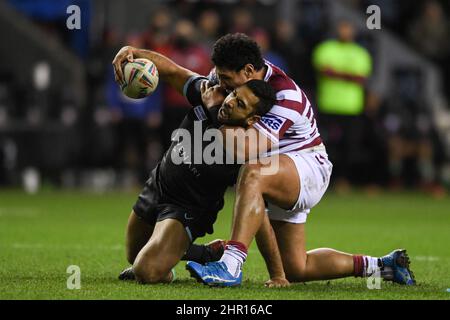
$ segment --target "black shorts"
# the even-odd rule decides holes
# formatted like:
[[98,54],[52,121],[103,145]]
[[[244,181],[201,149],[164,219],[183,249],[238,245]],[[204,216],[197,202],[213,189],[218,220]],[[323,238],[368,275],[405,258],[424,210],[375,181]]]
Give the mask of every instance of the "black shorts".
[[147,181],[133,208],[136,215],[143,220],[153,226],[159,221],[167,219],[175,219],[181,222],[185,228],[187,233],[193,243],[196,238],[203,237],[206,233],[213,234],[213,225],[217,218],[218,212],[205,211],[200,209],[176,204],[164,197],[163,193],[159,187],[156,180],[156,170],[153,170],[151,177]]

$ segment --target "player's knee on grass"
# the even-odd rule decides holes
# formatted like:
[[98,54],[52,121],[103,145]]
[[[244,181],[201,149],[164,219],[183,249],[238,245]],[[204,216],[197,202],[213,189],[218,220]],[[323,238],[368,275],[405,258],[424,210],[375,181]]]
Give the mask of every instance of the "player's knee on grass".
[[133,265],[133,269],[137,281],[143,283],[151,284],[153,283],[170,282],[169,274],[172,268],[179,262],[181,257],[173,253],[171,253],[160,243],[152,243],[144,248],[137,256]]
[[148,284],[164,282],[168,282],[168,276],[171,270],[171,266],[168,266],[162,263],[158,263],[158,261],[144,261],[141,259],[137,259],[133,265],[133,271],[135,275],[137,281],[141,283]]
[[150,243],[146,246],[139,252],[134,262],[133,267],[137,282],[150,284],[154,283],[167,282],[167,276],[174,265],[178,262],[176,258],[166,250],[158,243]]
[[180,260],[190,244],[190,240],[182,223],[174,219],[166,219],[156,223],[154,231],[150,240],[142,249],[137,256],[134,262],[133,267],[136,277],[139,282],[147,283],[170,282],[170,271]]

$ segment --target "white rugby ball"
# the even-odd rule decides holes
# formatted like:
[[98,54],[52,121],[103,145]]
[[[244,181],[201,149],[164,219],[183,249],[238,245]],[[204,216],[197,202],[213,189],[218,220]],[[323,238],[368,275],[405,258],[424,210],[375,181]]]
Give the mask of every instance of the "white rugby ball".
[[127,96],[134,99],[138,99],[143,98],[149,95],[155,91],[157,87],[159,80],[159,74],[157,69],[153,62],[147,59],[138,58],[140,59],[134,59],[133,62],[127,62],[123,67],[124,82],[121,87],[122,92]]

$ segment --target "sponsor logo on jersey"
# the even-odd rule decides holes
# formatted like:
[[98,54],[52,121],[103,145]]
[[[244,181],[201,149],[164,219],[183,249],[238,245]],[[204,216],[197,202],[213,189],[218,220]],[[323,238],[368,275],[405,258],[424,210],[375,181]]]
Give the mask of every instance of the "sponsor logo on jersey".
[[286,120],[286,119],[281,118],[274,115],[269,114],[265,114],[261,119],[262,122],[269,128],[276,132],[278,132],[281,128]]
[[194,112],[198,120],[203,121],[207,119],[207,117],[202,106],[198,106],[193,108]]

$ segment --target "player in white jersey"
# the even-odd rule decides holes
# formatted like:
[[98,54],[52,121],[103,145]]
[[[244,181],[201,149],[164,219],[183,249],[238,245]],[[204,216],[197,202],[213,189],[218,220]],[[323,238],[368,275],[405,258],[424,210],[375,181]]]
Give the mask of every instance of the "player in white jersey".
[[[371,275],[378,270],[385,279],[404,284],[415,284],[414,278],[409,269],[409,260],[405,250],[397,250],[381,258],[349,254],[326,248],[317,249],[306,252],[304,224],[311,208],[318,203],[328,187],[332,166],[320,137],[312,107],[305,94],[283,71],[263,59],[259,48],[253,40],[242,34],[227,34],[215,43],[212,58],[215,68],[211,81],[218,80],[219,85],[207,87],[202,93],[203,104],[209,108],[223,103],[224,91],[233,93],[233,102],[225,104],[220,117],[226,120],[234,108],[242,108],[242,98],[234,89],[252,79],[265,80],[277,91],[277,102],[268,113],[246,130],[246,134],[256,133],[257,141],[244,140],[243,145],[228,144],[229,132],[238,131],[236,127],[228,125],[221,126],[226,151],[239,159],[250,160],[251,155],[263,155],[255,161],[249,161],[241,167],[237,184],[237,195],[234,209],[231,239],[227,244],[221,260],[203,265],[188,261],[187,268],[194,277],[209,285],[232,286],[241,284],[242,266],[247,256],[247,249],[254,237],[265,260],[270,275],[269,286],[286,286],[291,281],[325,280],[350,276],[365,277]],[[120,65],[129,56],[146,57],[145,51],[130,47],[124,47],[115,58],[116,79],[120,82]],[[268,168],[274,163],[278,163],[278,169],[270,174]],[[169,72],[176,72],[177,66]]]

